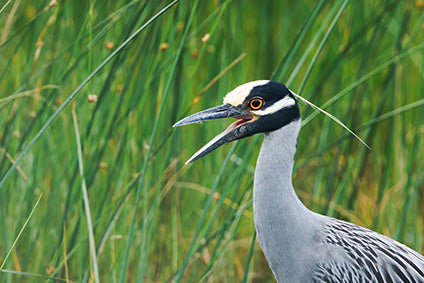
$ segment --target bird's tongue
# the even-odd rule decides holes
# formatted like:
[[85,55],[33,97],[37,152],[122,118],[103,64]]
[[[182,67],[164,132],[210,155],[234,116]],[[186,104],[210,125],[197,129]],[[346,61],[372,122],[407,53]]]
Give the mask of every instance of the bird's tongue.
[[239,126],[244,123],[249,121],[253,119],[253,117],[251,116],[244,116],[240,117],[236,117],[236,118],[240,119],[234,122],[235,123],[230,124],[225,131],[229,129],[231,130]]

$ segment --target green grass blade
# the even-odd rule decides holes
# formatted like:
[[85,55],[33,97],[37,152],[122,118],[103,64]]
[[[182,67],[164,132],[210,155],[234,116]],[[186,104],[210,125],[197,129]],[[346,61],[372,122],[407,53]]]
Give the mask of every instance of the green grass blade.
[[99,272],[98,268],[96,251],[96,247],[94,239],[94,232],[92,223],[91,218],[90,207],[87,190],[84,172],[83,159],[82,151],[81,146],[81,141],[79,131],[77,116],[75,109],[75,107],[73,107],[72,115],[73,119],[74,127],[76,138],[77,151],[79,168],[79,172],[81,176],[82,180],[82,184],[81,185],[82,189],[84,206],[86,217],[88,232],[89,243],[89,247],[91,254],[91,260],[93,268],[94,276],[94,282],[99,283]]
[[29,222],[34,212],[40,201],[43,194],[39,194],[41,195],[39,197],[26,220],[15,239],[12,245],[7,253],[4,258],[1,265],[0,266],[0,271],[3,271],[3,269],[12,251],[16,245],[22,234]]
[[12,0],[8,0],[3,6],[0,10],[0,14],[3,12],[10,3]]
[[104,67],[107,63],[124,49],[135,37],[155,20],[161,15],[174,5],[179,0],[175,0],[155,15],[139,28],[120,45],[104,60],[97,66],[93,72],[88,76],[83,81],[66,99],[50,117],[34,137],[22,151],[22,152],[16,159],[15,163],[13,164],[2,178],[0,182],[0,190],[2,189],[5,183],[15,169],[17,165],[21,162],[23,158],[28,152],[34,144],[41,136],[52,123],[56,118],[69,103],[88,82]]

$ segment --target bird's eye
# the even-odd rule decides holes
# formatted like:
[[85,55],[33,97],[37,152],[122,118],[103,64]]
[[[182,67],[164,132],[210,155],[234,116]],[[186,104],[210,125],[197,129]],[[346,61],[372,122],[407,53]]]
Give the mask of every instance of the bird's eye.
[[256,110],[260,109],[263,105],[264,102],[263,99],[259,98],[254,98],[250,101],[249,105],[251,109]]

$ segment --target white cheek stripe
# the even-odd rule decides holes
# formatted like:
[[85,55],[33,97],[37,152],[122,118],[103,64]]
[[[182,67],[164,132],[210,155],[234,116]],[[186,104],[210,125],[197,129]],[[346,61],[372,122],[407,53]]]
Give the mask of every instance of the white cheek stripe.
[[266,108],[262,110],[250,111],[255,114],[262,116],[272,114],[284,108],[295,105],[295,100],[289,96],[287,96],[282,99],[278,101],[269,107]]

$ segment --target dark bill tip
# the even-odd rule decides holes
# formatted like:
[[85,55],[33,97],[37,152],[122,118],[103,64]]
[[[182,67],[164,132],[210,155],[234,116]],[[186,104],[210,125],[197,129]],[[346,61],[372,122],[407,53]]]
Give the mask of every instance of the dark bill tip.
[[243,110],[241,110],[229,104],[225,104],[210,108],[205,110],[191,115],[182,119],[174,124],[172,127],[177,127],[189,124],[196,123],[208,120],[224,118],[243,116],[248,114]]

